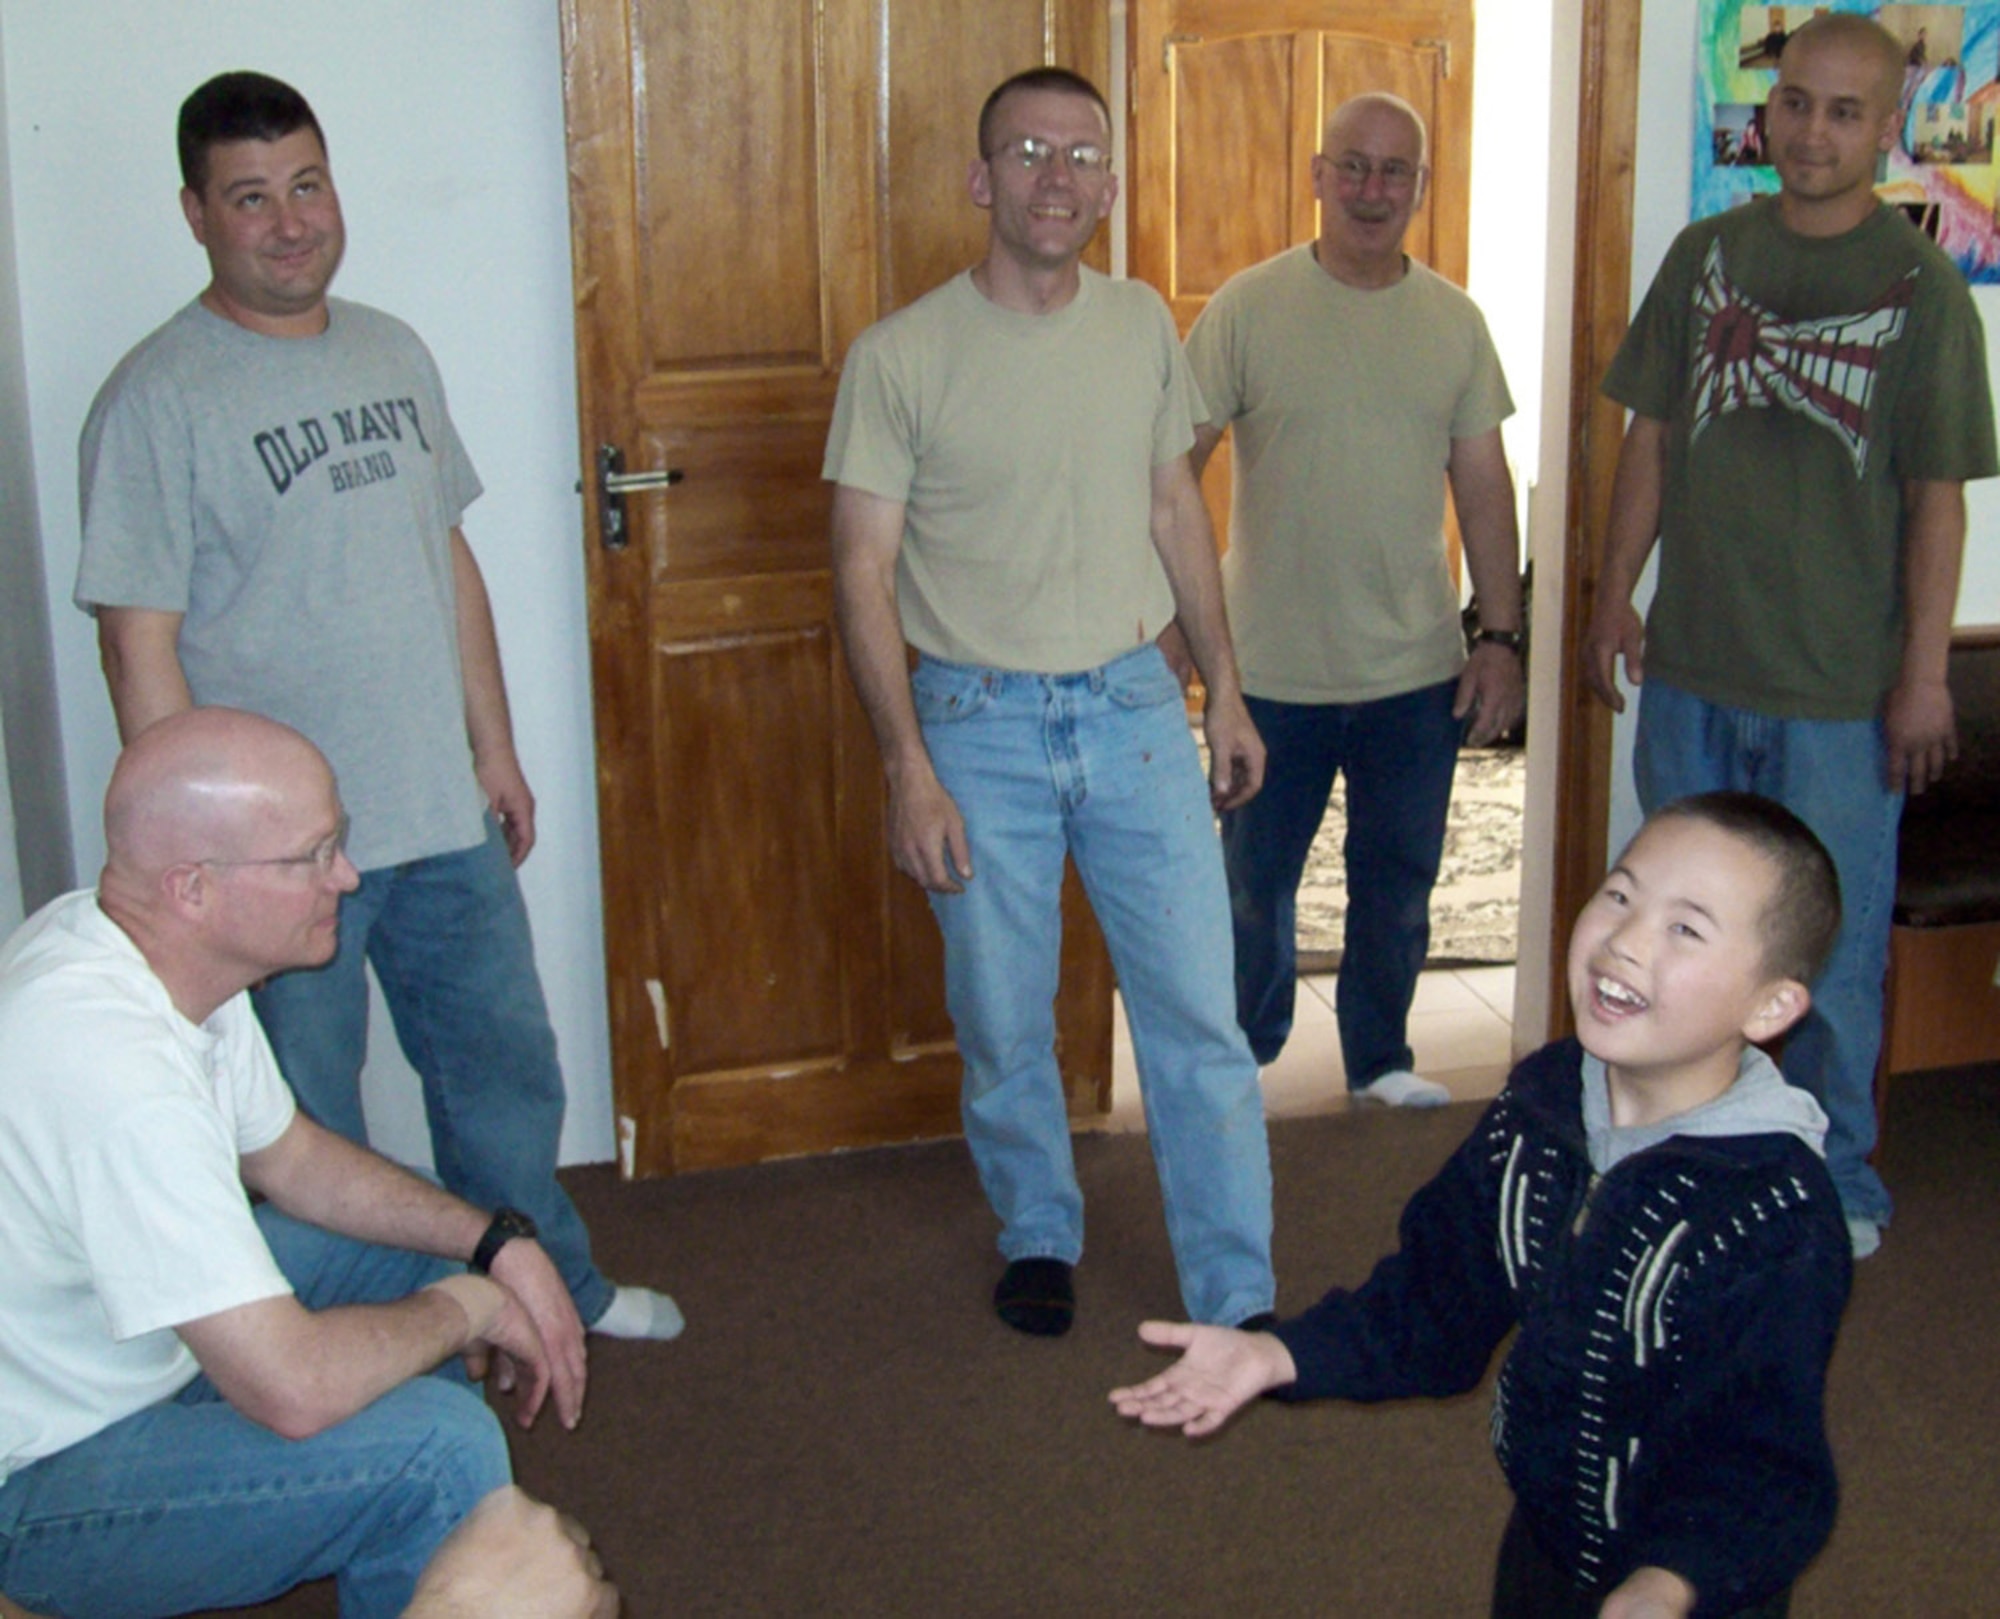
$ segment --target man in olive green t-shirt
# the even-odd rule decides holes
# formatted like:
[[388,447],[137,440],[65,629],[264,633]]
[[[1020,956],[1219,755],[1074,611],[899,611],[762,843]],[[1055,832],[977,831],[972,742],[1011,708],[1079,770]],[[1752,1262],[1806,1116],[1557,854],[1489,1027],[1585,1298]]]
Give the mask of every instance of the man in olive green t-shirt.
[[[1828,1112],[1827,1156],[1858,1258],[1874,1251],[1891,1213],[1889,1194],[1868,1158],[1877,1134],[1873,1098],[1902,797],[1934,782],[1956,751],[1954,715],[1945,676],[1966,522],[1963,482],[1998,471],[1981,322],[1953,261],[1872,191],[1881,155],[1899,150],[1903,45],[1869,18],[1837,13],[1815,17],[1788,38],[1764,119],[1780,191],[1688,227],[1674,243],[1606,378],[1605,391],[1635,412],[1622,447],[1585,658],[1591,689],[1619,710],[1616,662],[1643,688],[1633,759],[1639,799],[1648,814],[1669,799],[1721,787],[1760,792],[1784,803],[1810,825],[1836,860],[1846,921],[1808,1013],[1786,1042],[1784,1071]],[[1630,597],[1656,540],[1661,548],[1658,590],[1643,628]]]

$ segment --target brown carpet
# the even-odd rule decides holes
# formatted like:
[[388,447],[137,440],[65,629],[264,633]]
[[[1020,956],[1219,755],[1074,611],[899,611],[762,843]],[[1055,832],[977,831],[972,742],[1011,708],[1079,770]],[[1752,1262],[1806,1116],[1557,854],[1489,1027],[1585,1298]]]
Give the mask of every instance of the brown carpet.
[[[1388,1407],[1257,1407],[1205,1445],[1127,1429],[1108,1411],[1104,1390],[1148,1370],[1132,1325],[1178,1306],[1144,1137],[1087,1136],[1076,1143],[1092,1223],[1076,1330],[1064,1341],[1027,1340],[998,1326],[985,1301],[996,1272],[992,1226],[961,1144],[943,1143],[621,1186],[606,1168],[568,1176],[610,1274],[669,1285],[693,1323],[679,1344],[595,1346],[590,1410],[578,1434],[540,1427],[516,1446],[521,1480],[590,1525],[637,1619],[669,1615],[1481,1615],[1507,1499],[1486,1439],[1487,1395]],[[1831,1422],[1845,1488],[1840,1528],[1793,1602],[1796,1616],[1973,1616],[2000,1611],[2000,1354],[2000,1068],[1900,1080],[1892,1092],[1882,1162],[1900,1208],[1881,1255],[1861,1266],[1834,1368]],[[1326,1284],[1359,1280],[1392,1237],[1399,1205],[1472,1125],[1471,1105],[1426,1114],[1348,1113],[1274,1126],[1281,1307],[1302,1308]],[[255,1612],[298,1619],[334,1613],[324,1584]]]

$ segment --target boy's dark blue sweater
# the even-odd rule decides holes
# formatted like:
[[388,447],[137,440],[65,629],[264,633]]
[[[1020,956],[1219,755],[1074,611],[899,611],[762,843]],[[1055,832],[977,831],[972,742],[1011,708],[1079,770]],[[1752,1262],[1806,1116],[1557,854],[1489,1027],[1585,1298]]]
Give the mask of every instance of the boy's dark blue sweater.
[[1277,1329],[1300,1373],[1277,1397],[1373,1400],[1454,1394],[1477,1386],[1505,1334],[1520,1327],[1497,1382],[1493,1429],[1498,1457],[1537,1542],[1588,1589],[1609,1590],[1641,1565],[1671,1568],[1697,1587],[1700,1612],[1727,1612],[1788,1587],[1827,1540],[1834,1520],[1837,1482],[1822,1419],[1825,1373],[1851,1280],[1850,1238],[1823,1161],[1792,1133],[1667,1138],[1595,1176],[1585,1149],[1580,1047],[1563,1040],[1525,1059],[1459,1151],[1403,1212],[1400,1245],[1356,1292],[1337,1291]]

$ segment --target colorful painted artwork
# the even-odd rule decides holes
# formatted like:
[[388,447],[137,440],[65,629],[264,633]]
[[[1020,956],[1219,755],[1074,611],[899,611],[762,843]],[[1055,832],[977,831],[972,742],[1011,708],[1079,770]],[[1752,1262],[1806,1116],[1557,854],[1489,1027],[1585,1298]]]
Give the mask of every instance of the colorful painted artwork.
[[1705,218],[1779,186],[1764,149],[1763,107],[1776,78],[1778,58],[1790,33],[1820,10],[1852,11],[1872,16],[1903,43],[1907,54],[1899,119],[1899,138],[1878,169],[1877,192],[1936,238],[1972,282],[2000,282],[2000,222],[1996,222],[1995,122],[2000,115],[2000,0],[1973,0],[1966,4],[1868,4],[1861,0],[1837,0],[1815,5],[1750,5],[1738,0],[1702,0],[1692,215]]

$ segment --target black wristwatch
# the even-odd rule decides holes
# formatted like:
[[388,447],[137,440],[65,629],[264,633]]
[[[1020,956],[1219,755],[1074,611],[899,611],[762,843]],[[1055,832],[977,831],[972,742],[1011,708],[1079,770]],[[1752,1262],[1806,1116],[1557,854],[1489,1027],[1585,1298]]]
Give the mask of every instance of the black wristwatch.
[[1473,645],[1496,644],[1519,654],[1523,643],[1523,634],[1519,631],[1490,629],[1482,627],[1474,631],[1471,640]]
[[486,1275],[502,1247],[516,1237],[535,1238],[538,1234],[537,1224],[526,1214],[508,1206],[497,1209],[468,1262],[468,1270],[475,1274]]

